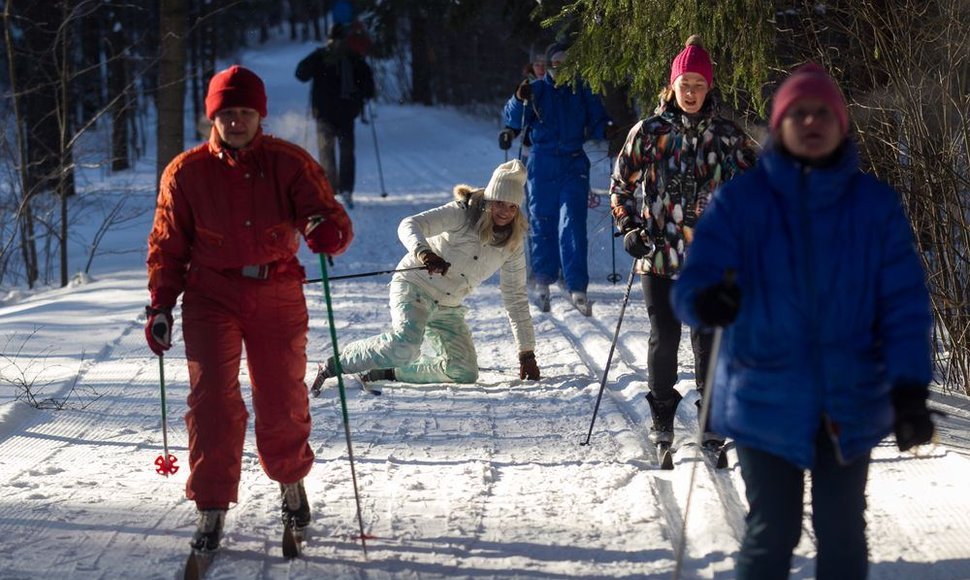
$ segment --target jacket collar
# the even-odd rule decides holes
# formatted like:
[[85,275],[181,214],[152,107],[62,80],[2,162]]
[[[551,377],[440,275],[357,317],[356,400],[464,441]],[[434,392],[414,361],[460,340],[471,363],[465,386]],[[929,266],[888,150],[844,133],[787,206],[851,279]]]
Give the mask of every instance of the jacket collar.
[[208,143],[208,147],[211,154],[226,163],[231,167],[242,165],[257,165],[256,158],[256,154],[261,148],[263,137],[262,125],[257,130],[256,134],[250,144],[241,149],[233,149],[226,147],[220,138],[218,132],[214,126],[211,129]]
[[857,145],[852,140],[846,140],[841,146],[841,152],[831,165],[823,167],[811,167],[801,162],[784,151],[774,142],[768,142],[759,162],[763,168],[773,189],[783,197],[791,199],[803,192],[807,196],[806,205],[811,208],[819,208],[835,203],[849,191],[850,182],[859,172],[859,157]]

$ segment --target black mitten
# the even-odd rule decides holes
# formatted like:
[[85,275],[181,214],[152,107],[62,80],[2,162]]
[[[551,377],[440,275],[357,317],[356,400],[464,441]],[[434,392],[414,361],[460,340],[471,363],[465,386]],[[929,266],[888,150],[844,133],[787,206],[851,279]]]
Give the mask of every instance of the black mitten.
[[710,327],[725,326],[733,322],[737,317],[740,310],[741,300],[741,291],[739,286],[732,282],[723,281],[699,291],[694,304],[698,319],[705,325]]
[[898,448],[902,451],[906,451],[915,446],[926,444],[932,440],[935,430],[931,415],[926,405],[928,394],[928,388],[924,385],[909,383],[903,383],[895,386],[892,392],[892,401],[895,411],[894,430]]

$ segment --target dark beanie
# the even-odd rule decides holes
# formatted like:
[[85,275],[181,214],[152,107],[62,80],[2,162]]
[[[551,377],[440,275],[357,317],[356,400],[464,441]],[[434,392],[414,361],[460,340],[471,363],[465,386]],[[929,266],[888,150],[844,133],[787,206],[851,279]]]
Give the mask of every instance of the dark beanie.
[[244,107],[256,110],[262,118],[267,116],[267,99],[264,84],[260,77],[250,70],[238,65],[234,65],[213,76],[209,84],[208,93],[205,101],[206,107],[206,115],[211,121],[217,112],[223,109],[234,107]]

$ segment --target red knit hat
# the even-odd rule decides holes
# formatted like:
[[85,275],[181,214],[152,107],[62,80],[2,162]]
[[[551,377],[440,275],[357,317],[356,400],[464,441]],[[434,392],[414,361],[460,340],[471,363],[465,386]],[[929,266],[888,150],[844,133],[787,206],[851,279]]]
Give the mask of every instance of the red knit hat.
[[673,84],[678,77],[687,72],[697,73],[704,77],[709,87],[713,87],[713,67],[711,59],[708,53],[704,48],[699,35],[693,35],[685,42],[685,47],[673,60],[671,67],[669,83]]
[[254,109],[263,117],[267,117],[267,99],[264,84],[260,77],[247,68],[238,65],[234,65],[214,75],[210,81],[206,101],[206,115],[211,121],[217,112],[223,109],[233,107],[244,107]]
[[796,69],[779,87],[774,95],[770,120],[770,128],[772,132],[777,131],[788,109],[797,101],[804,98],[816,98],[826,103],[839,121],[843,137],[848,131],[848,110],[843,94],[833,78],[826,72],[824,68],[814,63],[808,63]]

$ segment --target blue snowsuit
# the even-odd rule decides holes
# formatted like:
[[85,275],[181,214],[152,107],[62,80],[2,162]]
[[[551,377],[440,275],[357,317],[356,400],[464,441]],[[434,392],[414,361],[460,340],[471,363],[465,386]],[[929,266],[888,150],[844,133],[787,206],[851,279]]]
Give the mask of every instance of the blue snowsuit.
[[506,104],[504,110],[506,126],[516,129],[531,128],[532,151],[527,163],[529,176],[527,201],[530,224],[531,269],[536,283],[551,284],[557,280],[561,269],[567,290],[585,292],[589,281],[587,261],[587,220],[590,162],[583,149],[583,142],[588,139],[603,139],[609,118],[600,99],[584,84],[574,89],[572,85],[556,86],[549,74],[531,82],[533,97],[527,105],[513,96]]
[[693,244],[671,295],[676,314],[690,326],[700,326],[693,304],[698,291],[723,279],[726,269],[735,269],[742,296],[739,318],[725,330],[713,386],[711,416],[713,429],[745,445],[777,455],[806,470],[815,465],[816,435],[823,418],[831,423],[839,454],[846,462],[866,454],[892,431],[894,414],[889,391],[900,383],[930,384],[932,373],[930,330],[933,321],[925,278],[908,221],[896,192],[870,175],[860,172],[857,148],[849,142],[835,167],[810,170],[774,148],[763,154],[755,168],[720,187],[698,223]]
[[754,168],[720,187],[699,220],[691,248],[671,296],[675,311],[689,326],[700,326],[694,305],[699,291],[724,279],[725,271],[734,270],[741,293],[739,317],[725,329],[711,389],[711,428],[735,440],[749,511],[736,569],[738,580],[788,578],[792,553],[802,533],[805,470],[811,470],[812,525],[818,546],[816,572],[818,579],[866,578],[868,570],[865,512],[865,494],[871,450],[891,431],[894,420],[891,389],[929,384],[932,372],[930,331],[933,319],[924,274],[899,197],[891,188],[859,170],[857,149],[847,140],[830,167],[811,168],[770,146]]

